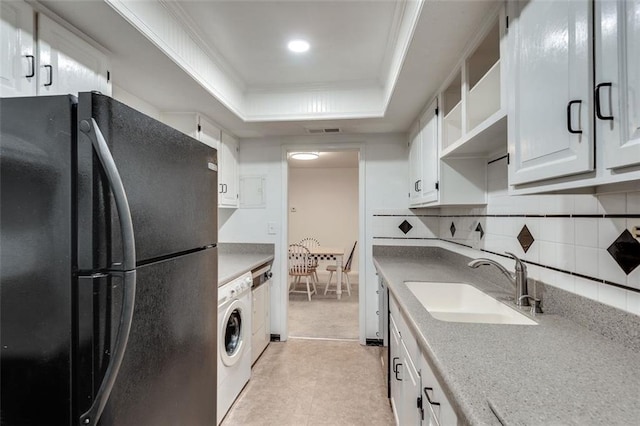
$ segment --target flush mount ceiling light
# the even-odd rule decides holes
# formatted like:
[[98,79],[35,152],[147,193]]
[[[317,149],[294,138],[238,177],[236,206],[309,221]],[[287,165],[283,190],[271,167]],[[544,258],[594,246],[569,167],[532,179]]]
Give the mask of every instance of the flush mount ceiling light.
[[310,47],[310,45],[307,41],[299,39],[295,39],[297,40],[290,40],[287,46],[290,51],[297,53],[302,53],[308,51]]
[[297,160],[314,160],[320,157],[318,152],[297,152],[295,153],[290,154],[290,158]]

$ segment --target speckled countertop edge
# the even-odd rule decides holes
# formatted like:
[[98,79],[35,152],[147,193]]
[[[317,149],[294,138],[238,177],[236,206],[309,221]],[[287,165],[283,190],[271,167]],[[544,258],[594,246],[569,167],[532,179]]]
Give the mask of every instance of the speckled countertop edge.
[[558,315],[544,314],[534,318],[540,325],[530,326],[452,323],[435,320],[408,289],[403,282],[414,280],[470,283],[498,299],[508,299],[512,296],[506,289],[491,282],[496,276],[468,268],[441,248],[426,250],[408,250],[374,254],[374,264],[386,282],[440,382],[451,401],[463,424],[500,424],[489,407],[489,400],[507,424],[545,425],[558,424],[632,424],[640,419],[640,389],[639,354],[580,326]]
[[270,262],[274,259],[274,244],[222,243],[218,245],[218,287],[223,285],[251,270],[265,263]]

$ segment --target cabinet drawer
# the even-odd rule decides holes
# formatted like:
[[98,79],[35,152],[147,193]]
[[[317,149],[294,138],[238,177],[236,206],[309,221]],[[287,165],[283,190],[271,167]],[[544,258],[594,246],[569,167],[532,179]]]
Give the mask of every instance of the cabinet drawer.
[[390,316],[393,320],[400,336],[406,347],[409,356],[413,359],[417,359],[419,353],[417,342],[403,315],[399,310],[397,303],[394,298],[391,298],[389,303],[390,307]]

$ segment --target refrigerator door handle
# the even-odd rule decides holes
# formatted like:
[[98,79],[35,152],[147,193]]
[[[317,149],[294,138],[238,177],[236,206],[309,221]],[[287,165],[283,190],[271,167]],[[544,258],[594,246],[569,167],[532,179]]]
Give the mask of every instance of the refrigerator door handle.
[[102,134],[95,120],[91,117],[91,122],[83,119],[80,123],[80,130],[90,138],[97,155],[105,171],[115,202],[120,221],[120,225],[123,251],[123,269],[126,271],[135,269],[136,265],[135,240],[130,208],[125,190],[114,160],[107,143]]
[[109,360],[105,375],[89,410],[80,416],[80,425],[93,425],[97,424],[107,402],[120,368],[122,362],[129,337],[135,304],[136,282],[136,268],[135,242],[131,214],[125,190],[119,173],[107,144],[95,120],[91,117],[91,122],[83,119],[80,123],[80,131],[87,134],[105,171],[115,202],[120,221],[120,227],[123,249],[123,293],[123,304],[118,329],[117,336],[111,351],[112,355]]
[[118,374],[123,359],[129,336],[131,327],[135,303],[136,281],[136,270],[123,272],[123,304],[118,328],[117,337],[111,350],[112,356],[111,356],[101,384],[90,408],[80,416],[80,426],[93,425],[97,425],[99,419],[105,407]]

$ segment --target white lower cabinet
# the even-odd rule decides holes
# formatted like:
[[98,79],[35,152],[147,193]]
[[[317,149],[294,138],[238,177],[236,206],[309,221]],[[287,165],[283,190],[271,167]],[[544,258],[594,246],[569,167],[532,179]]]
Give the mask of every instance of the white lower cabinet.
[[394,299],[390,296],[389,303],[390,313],[389,317],[390,373],[390,397],[395,419],[397,425],[448,426],[457,425],[457,417],[450,402],[445,395],[442,386],[436,378],[427,360],[426,356],[417,344],[417,340],[404,320]]
[[251,343],[252,357],[252,364],[256,362],[259,357],[268,345],[270,341],[270,282],[265,282],[252,291],[252,339]]

